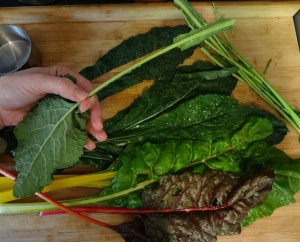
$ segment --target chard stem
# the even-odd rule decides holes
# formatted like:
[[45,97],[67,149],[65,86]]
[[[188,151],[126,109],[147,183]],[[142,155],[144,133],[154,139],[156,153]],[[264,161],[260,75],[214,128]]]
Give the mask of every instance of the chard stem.
[[[64,206],[69,207],[84,205],[96,204],[99,203],[122,196],[125,196],[132,192],[134,192],[143,189],[147,186],[156,182],[158,181],[155,179],[150,179],[152,180],[147,180],[138,184],[136,185],[138,186],[123,191],[100,197],[98,196],[69,200],[61,202]],[[0,214],[15,213],[34,213],[38,212],[51,210],[55,210],[57,207],[52,204],[51,204],[44,202],[36,202],[34,203],[10,203],[0,204]]]
[[[97,220],[83,214],[77,212],[68,207],[56,200],[52,198],[44,193],[40,192],[36,192],[38,193],[34,194],[41,198],[45,201],[52,205],[54,207],[56,207],[76,217],[84,220],[88,222],[93,223],[100,226],[105,227],[111,227],[112,225]],[[11,180],[15,180],[16,178],[16,176],[2,168],[0,168],[0,173],[5,176],[11,179]]]

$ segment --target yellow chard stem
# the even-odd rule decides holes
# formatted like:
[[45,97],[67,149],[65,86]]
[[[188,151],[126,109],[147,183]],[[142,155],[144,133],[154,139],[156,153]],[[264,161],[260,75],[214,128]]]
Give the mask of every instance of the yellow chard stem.
[[[60,175],[54,176],[54,179],[52,183],[44,188],[42,192],[46,192],[64,189],[72,187],[81,186],[104,188],[110,185],[111,179],[115,176],[116,172],[107,172],[105,173],[97,173],[82,175]],[[5,189],[0,192],[0,203],[10,202],[17,199],[13,195],[13,188],[14,182],[8,178],[1,177],[0,181],[3,185]]]

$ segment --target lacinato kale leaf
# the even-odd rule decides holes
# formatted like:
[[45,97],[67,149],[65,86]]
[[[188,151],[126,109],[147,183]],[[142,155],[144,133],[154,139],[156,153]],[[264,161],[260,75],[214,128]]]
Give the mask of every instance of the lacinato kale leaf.
[[[232,76],[236,69],[232,68],[217,70],[214,65],[210,64],[210,70],[206,71],[202,69],[196,70],[194,72],[184,73],[176,73],[173,78],[163,79],[157,81],[151,86],[149,90],[145,91],[142,96],[137,99],[131,104],[129,108],[122,111],[109,120],[105,122],[104,126],[107,133],[110,134],[122,130],[127,130],[135,126],[143,123],[156,117],[162,113],[167,111],[175,107],[186,100],[201,94],[211,93],[215,93],[227,95],[230,95],[237,82]],[[185,68],[181,67],[182,71]]]
[[158,49],[168,45],[173,42],[173,38],[180,34],[184,33],[189,32],[188,26],[184,25],[170,27],[169,26],[159,27],[154,27],[147,32],[146,33],[133,36],[125,40],[121,43],[107,52],[107,53],[99,58],[94,65],[85,68],[79,73],[87,78],[87,79],[92,80],[110,71],[115,68],[123,65],[152,52]]
[[[173,42],[173,38],[180,34],[188,32],[189,28],[184,25],[183,26],[167,27],[169,26],[152,28],[151,30],[143,34],[131,37],[109,51],[103,56],[98,59],[94,65],[83,69],[80,73],[88,79],[92,80],[115,68],[134,60],[156,50],[169,45]],[[113,94],[145,80],[157,80],[160,78],[165,78],[173,75],[175,68],[191,55],[196,47],[183,51],[179,49],[175,49],[146,63],[140,67],[125,75],[98,92],[97,94],[100,100],[102,100]]]
[[[235,130],[242,125],[246,118],[254,115],[253,108],[239,105],[237,101],[227,96],[212,94],[205,95],[200,95],[184,102],[167,112],[164,112],[155,118],[145,122],[138,123],[123,130],[110,133],[108,141],[119,143],[126,143],[146,140],[154,142],[162,142],[168,140],[196,140],[207,139],[210,137],[218,138],[224,136],[224,134],[230,134]],[[278,127],[274,126],[275,130]],[[139,108],[135,111],[138,112]],[[284,136],[285,132],[281,135]]]

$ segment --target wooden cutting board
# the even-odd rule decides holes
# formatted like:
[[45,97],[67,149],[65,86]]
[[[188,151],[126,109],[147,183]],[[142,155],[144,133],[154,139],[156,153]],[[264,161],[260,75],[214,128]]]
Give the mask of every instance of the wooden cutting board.
[[[166,25],[175,25],[184,23],[181,15],[173,5],[168,3],[159,4],[140,4],[69,6],[0,8],[0,24],[14,24],[20,26],[28,32],[35,47],[39,50],[43,66],[61,64],[66,65],[78,71],[85,67],[94,63],[100,56],[123,40],[133,35],[147,31],[152,27]],[[284,1],[276,3],[266,2],[239,2],[216,2],[216,7],[220,16],[236,19],[236,23],[229,35],[236,49],[256,68],[262,72],[271,57],[272,62],[265,76],[269,81],[291,104],[300,110],[300,56],[292,17],[300,8],[300,3]],[[0,242],[13,241],[36,242],[53,241],[57,242],[92,241],[123,241],[117,234],[108,229],[103,228],[75,219],[70,215],[63,215],[40,217],[35,214],[25,214],[21,215],[0,215]],[[223,242],[249,242],[258,241],[271,242],[275,241],[288,242],[300,242],[300,193],[297,193],[295,204],[279,209],[270,217],[259,220],[249,227],[244,229],[241,235],[236,236],[220,237],[218,241]],[[135,86],[112,97],[102,102],[103,118],[108,118],[120,109],[128,105],[145,88],[143,84]],[[241,103],[254,104],[272,111],[256,94],[240,83],[233,94]],[[297,135],[291,127],[286,139],[278,146],[294,157],[300,157],[300,146]],[[213,11],[210,3],[193,3],[197,10],[209,20],[213,20]],[[130,218],[125,216],[115,215],[91,215],[108,223],[119,223]],[[198,51],[189,62],[204,57]],[[95,81],[96,85],[106,79],[100,79]],[[4,164],[7,160],[3,157],[0,163]]]

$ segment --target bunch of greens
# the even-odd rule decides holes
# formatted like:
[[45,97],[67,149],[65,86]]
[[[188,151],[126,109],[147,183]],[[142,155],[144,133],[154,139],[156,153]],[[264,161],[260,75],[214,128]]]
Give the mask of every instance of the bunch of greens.
[[[300,162],[292,159],[274,146],[282,141],[288,130],[283,122],[270,113],[252,106],[243,106],[229,96],[237,84],[237,77],[250,80],[249,66],[244,60],[235,62],[223,53],[236,53],[229,44],[218,38],[217,34],[231,27],[234,21],[221,19],[208,26],[186,1],[174,1],[183,13],[192,31],[186,26],[154,28],[147,33],[133,37],[120,44],[103,56],[93,65],[82,70],[81,74],[91,80],[119,66],[145,55],[142,59],[95,89],[89,95],[97,94],[101,100],[119,91],[147,79],[152,79],[155,83],[129,106],[104,123],[104,128],[108,135],[107,141],[99,143],[94,151],[87,151],[82,149],[87,137],[84,130],[88,115],[82,115],[77,110],[78,104],[74,104],[57,97],[45,98],[14,130],[19,143],[16,154],[18,176],[14,190],[15,197],[31,196],[52,182],[52,175],[57,170],[69,167],[79,162],[95,166],[102,169],[99,175],[109,174],[109,182],[101,193],[92,197],[64,201],[65,206],[89,205],[94,204],[134,209],[134,214],[144,213],[133,222],[110,227],[118,232],[128,241],[214,241],[218,235],[239,233],[242,226],[246,226],[258,218],[271,215],[275,208],[294,202],[293,196],[300,188]],[[0,212],[29,212],[56,209],[52,205],[43,203],[23,204],[6,203],[0,205]],[[193,52],[199,46],[222,67],[216,66],[208,62],[198,61],[189,66],[181,65]],[[220,44],[223,52],[217,57],[208,53],[210,42]],[[255,84],[260,77],[255,74],[253,78]],[[268,92],[264,85],[263,92]]]

